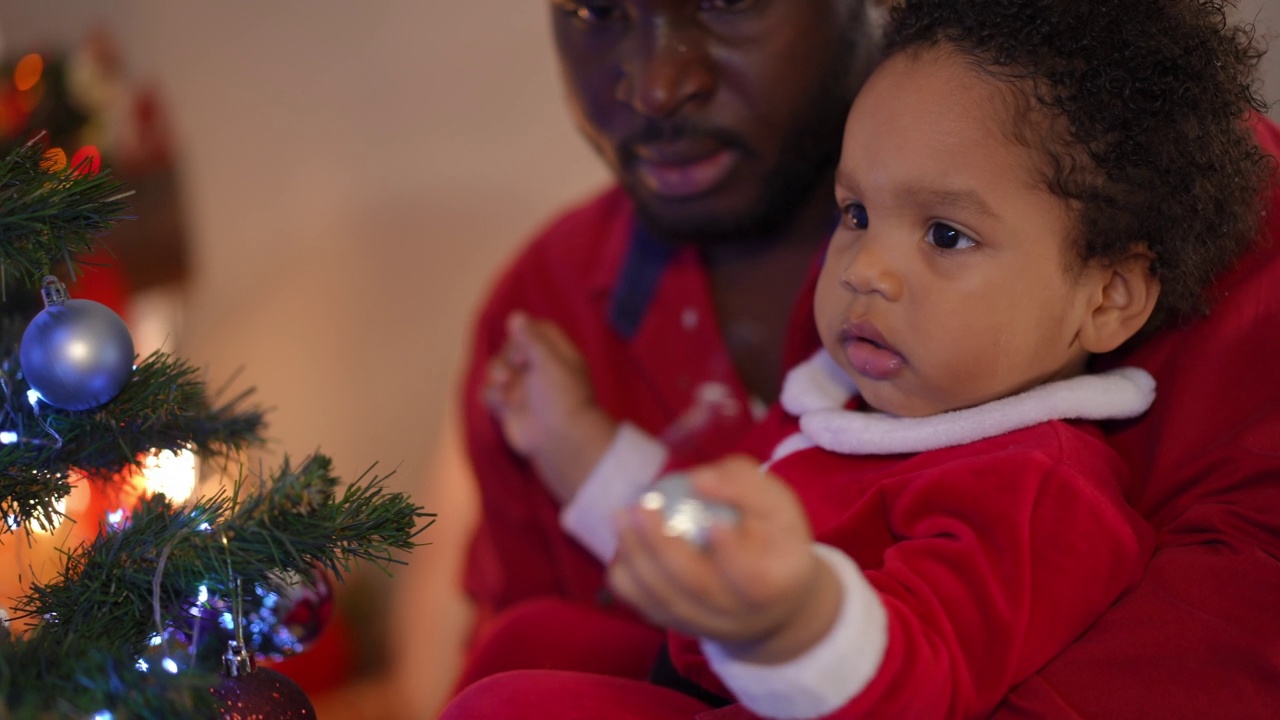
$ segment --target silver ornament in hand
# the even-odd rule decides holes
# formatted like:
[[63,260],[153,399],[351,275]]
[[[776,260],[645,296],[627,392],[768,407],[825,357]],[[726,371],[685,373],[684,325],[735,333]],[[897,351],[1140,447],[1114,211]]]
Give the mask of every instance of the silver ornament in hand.
[[704,547],[708,541],[711,528],[716,525],[734,526],[740,522],[741,515],[738,509],[730,505],[701,498],[694,491],[689,477],[686,473],[677,472],[662,476],[652,487],[640,497],[639,504],[646,509],[659,511],[663,519],[663,533],[669,536],[682,538],[700,547]]
[[120,316],[103,304],[84,299],[68,299],[65,286],[53,276],[44,277],[42,292],[46,307],[32,320],[23,334],[19,354],[23,374],[29,385],[50,405],[67,410],[86,410],[106,403],[121,391],[133,373],[134,347],[128,328]]

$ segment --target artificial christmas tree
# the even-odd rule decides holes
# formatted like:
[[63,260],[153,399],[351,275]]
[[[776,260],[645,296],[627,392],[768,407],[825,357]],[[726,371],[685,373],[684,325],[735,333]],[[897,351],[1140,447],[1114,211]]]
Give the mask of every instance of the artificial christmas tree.
[[[101,529],[88,540],[64,550],[64,566],[53,579],[38,579],[10,606],[11,628],[0,634],[0,718],[208,718],[246,713],[241,703],[286,696],[275,673],[253,669],[253,648],[245,645],[246,608],[261,604],[264,594],[292,593],[328,575],[340,580],[352,561],[397,562],[393,553],[411,548],[431,517],[402,494],[387,492],[376,475],[342,488],[328,458],[317,454],[256,475],[240,472],[234,481],[210,495],[177,504],[161,494],[139,497],[121,516],[77,518]],[[89,163],[59,167],[49,161],[39,140],[15,148],[0,164],[0,287],[46,287],[46,307],[31,325],[16,317],[0,319],[0,520],[0,541],[21,543],[33,528],[53,528],[64,519],[59,503],[71,493],[73,482],[90,482],[109,492],[157,453],[193,452],[207,462],[220,457],[231,467],[243,451],[262,441],[263,417],[245,394],[214,403],[193,366],[159,351],[122,370],[114,357],[122,347],[112,321],[95,308],[86,316],[55,311],[69,300],[50,274],[55,265],[75,274],[75,257],[94,250],[97,236],[125,214],[127,193],[106,169],[95,173]],[[310,710],[294,698],[278,707],[280,717],[305,717]],[[270,718],[271,708],[256,705],[251,712]]]

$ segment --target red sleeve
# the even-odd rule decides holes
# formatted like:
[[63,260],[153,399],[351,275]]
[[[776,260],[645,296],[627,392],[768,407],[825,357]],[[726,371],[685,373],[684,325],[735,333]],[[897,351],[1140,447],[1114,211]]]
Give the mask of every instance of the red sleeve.
[[[479,521],[466,564],[464,583],[469,594],[476,603],[482,620],[520,598],[541,594],[555,594],[549,553],[533,551],[541,535],[539,506],[546,504],[538,492],[540,488],[531,468],[507,447],[500,429],[483,404],[481,393],[486,363],[502,346],[504,319],[514,308],[501,283],[479,315],[463,378],[461,397],[466,448],[480,492],[481,508]],[[521,576],[521,567],[530,570],[528,577]]]
[[947,718],[986,717],[1015,683],[1031,674],[1080,634],[1139,578],[1151,545],[1150,531],[1118,495],[1112,473],[1046,456],[1011,453],[1007,462],[993,466],[989,460],[947,465],[931,475],[905,485],[900,493],[885,492],[891,534],[898,539],[885,554],[883,566],[865,573],[886,606],[889,642],[880,671],[866,688],[832,718]]
[[[1110,439],[1131,466],[1135,482],[1126,495],[1161,533],[1145,579],[1083,638],[1011,694],[996,718],[1105,719],[1274,717],[1280,707],[1280,441],[1280,383],[1275,376],[1280,356],[1280,186],[1269,191],[1266,227],[1258,246],[1219,282],[1210,316],[1180,329],[1163,333],[1120,361],[1145,367],[1157,378],[1157,402],[1140,421],[1114,429]],[[1261,146],[1274,156],[1280,151],[1280,130],[1267,119],[1256,118],[1255,131]]]
[[588,284],[581,279],[600,263],[600,248],[629,221],[618,209],[620,194],[614,190],[561,217],[528,245],[499,278],[477,317],[461,388],[464,438],[480,494],[480,517],[464,570],[464,587],[476,604],[480,622],[517,602],[536,597],[554,596],[596,605],[598,589],[603,586],[603,568],[559,528],[559,506],[528,464],[508,448],[500,428],[484,404],[481,391],[487,362],[503,345],[505,318],[516,308],[552,320],[566,328],[602,322],[590,314],[596,311]]

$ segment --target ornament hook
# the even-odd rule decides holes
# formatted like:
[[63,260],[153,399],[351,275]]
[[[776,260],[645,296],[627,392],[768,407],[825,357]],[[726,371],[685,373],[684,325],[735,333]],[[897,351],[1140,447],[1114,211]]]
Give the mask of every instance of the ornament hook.
[[69,297],[66,287],[56,276],[48,275],[42,279],[41,295],[46,308],[51,306],[64,304]]
[[222,655],[224,673],[228,677],[234,678],[249,675],[255,671],[255,662],[253,654],[248,651],[243,644],[235,640],[229,640],[226,652]]

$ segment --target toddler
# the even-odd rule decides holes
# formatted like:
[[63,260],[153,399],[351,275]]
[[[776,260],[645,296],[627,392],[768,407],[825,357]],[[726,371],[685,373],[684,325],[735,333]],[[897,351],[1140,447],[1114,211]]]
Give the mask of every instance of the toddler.
[[[789,373],[780,400],[741,455],[688,470],[697,495],[735,508],[739,522],[710,528],[705,547],[687,543],[657,513],[633,503],[661,468],[680,464],[657,445],[620,438],[606,448],[574,438],[609,437],[615,425],[593,404],[570,341],[551,325],[523,316],[512,320],[509,350],[493,369],[489,399],[511,445],[572,499],[564,513],[566,528],[609,564],[612,590],[651,620],[670,629],[670,676],[708,703],[736,702],[766,717],[982,717],[1011,689],[1062,650],[1141,577],[1152,534],[1121,497],[1125,468],[1092,423],[1140,416],[1154,399],[1154,381],[1136,367],[1089,373],[1091,359],[1206,308],[1205,287],[1253,239],[1266,164],[1245,123],[1256,56],[1249,34],[1228,24],[1222,3],[1199,0],[909,0],[893,9],[884,60],[860,92],[848,117],[835,191],[842,213],[818,281],[813,313],[824,348]],[[618,684],[618,704],[647,686]]]

